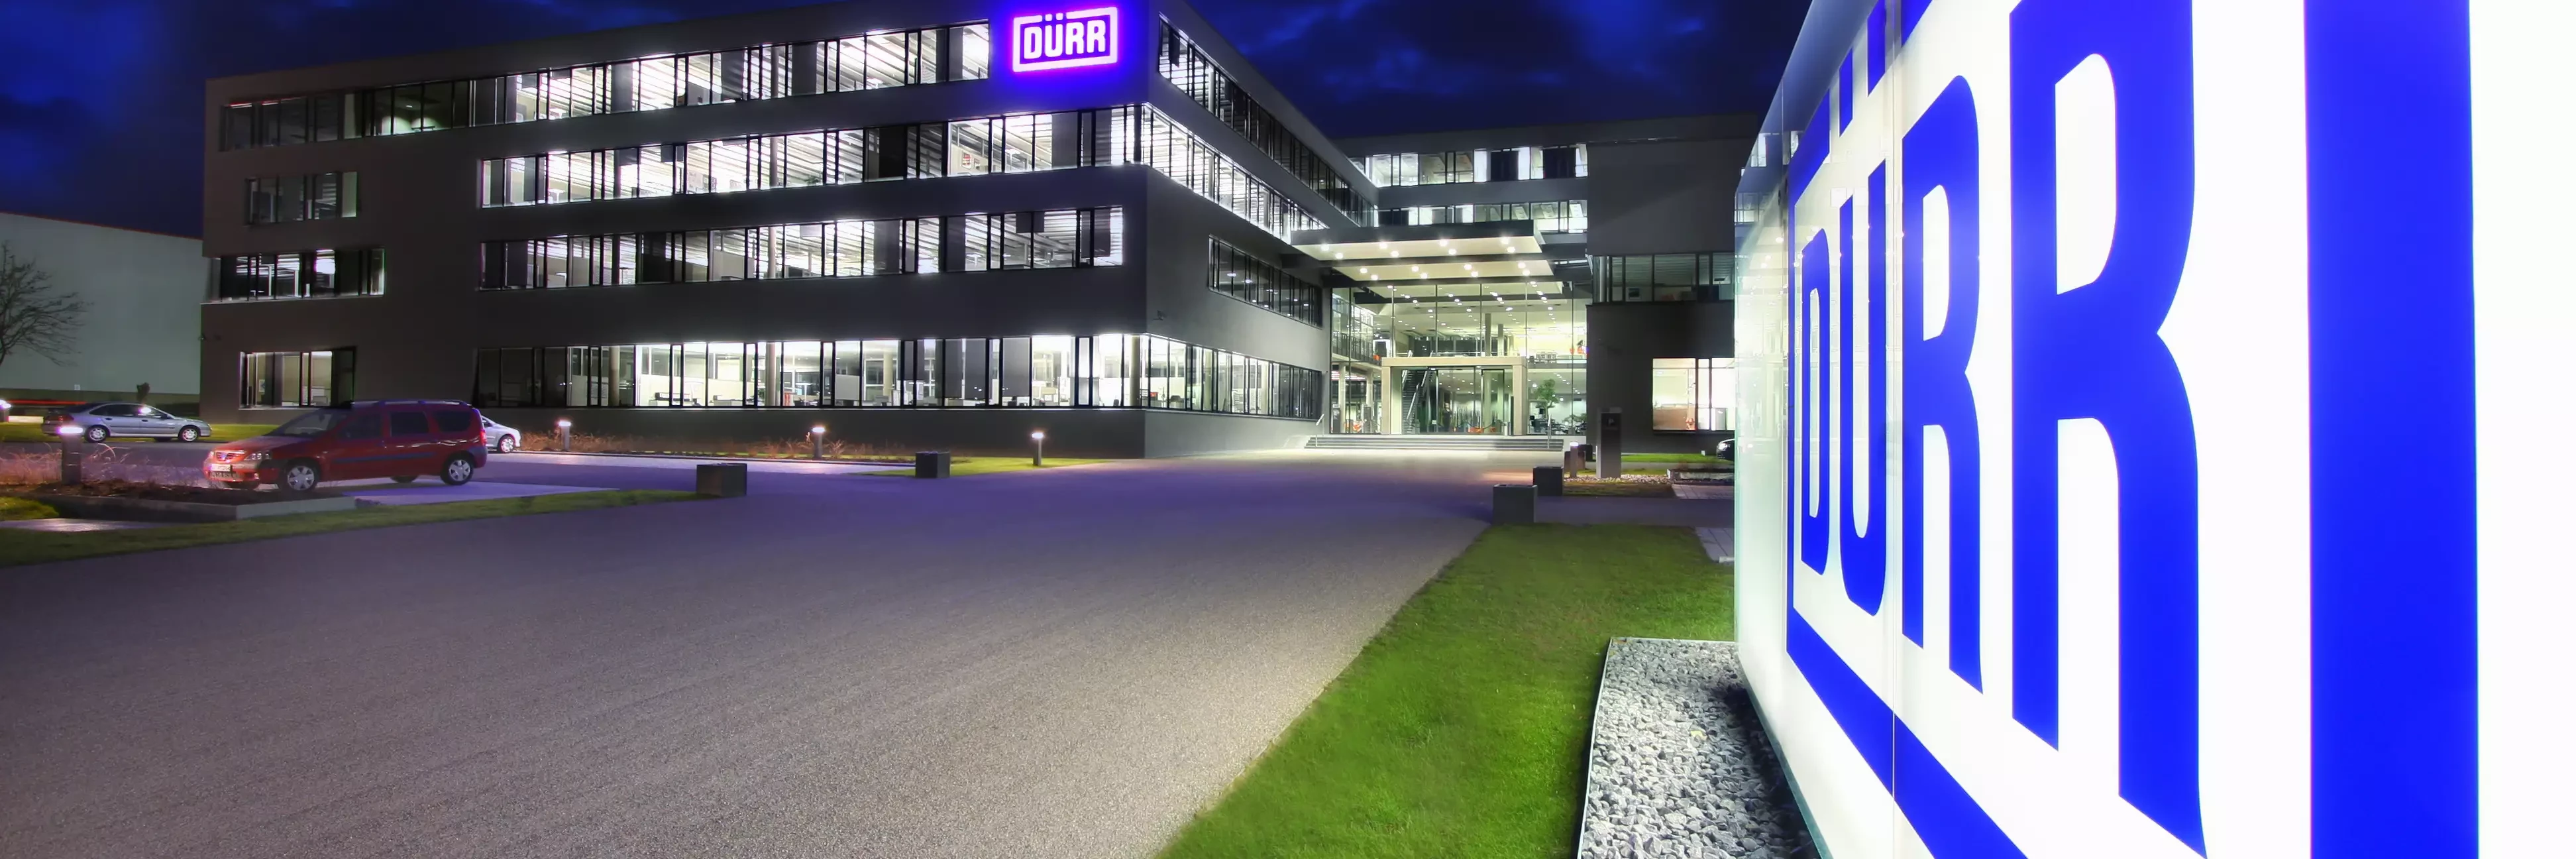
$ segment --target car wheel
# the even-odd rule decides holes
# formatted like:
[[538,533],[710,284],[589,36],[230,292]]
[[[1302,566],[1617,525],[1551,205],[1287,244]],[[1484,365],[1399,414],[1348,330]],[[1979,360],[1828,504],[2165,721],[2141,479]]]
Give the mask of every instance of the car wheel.
[[497,450],[501,453],[515,453],[519,448],[518,437],[511,435],[504,435],[499,439]]
[[320,482],[320,475],[318,465],[309,461],[298,461],[288,464],[282,471],[279,484],[282,488],[296,492],[308,492],[314,490]]
[[108,439],[110,435],[106,427],[99,425],[91,425],[84,431],[83,436],[90,443],[101,443]]
[[397,475],[390,478],[395,482],[406,484],[414,482],[418,476],[416,475]]
[[194,442],[201,438],[201,433],[195,426],[184,426],[178,431],[177,440],[183,442]]
[[470,459],[462,455],[458,455],[447,460],[439,476],[446,485],[462,485],[470,481],[475,473],[475,468]]

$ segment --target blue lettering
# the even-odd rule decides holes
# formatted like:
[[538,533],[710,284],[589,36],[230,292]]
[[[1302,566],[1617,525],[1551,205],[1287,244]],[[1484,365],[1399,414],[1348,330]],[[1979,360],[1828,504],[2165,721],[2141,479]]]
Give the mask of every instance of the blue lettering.
[[1790,449],[1797,477],[1793,502],[1796,529],[1797,560],[1818,573],[1825,570],[1828,550],[1830,503],[1818,444],[1826,398],[1817,335],[1809,330],[1819,324],[1828,294],[1832,250],[1827,237],[1820,233],[1805,246],[1800,260],[1798,296],[1792,309],[1793,327],[1791,343],[1795,393]]
[[[2014,265],[2014,716],[2052,745],[2058,738],[2058,421],[2091,418],[2103,424],[2115,451],[2119,489],[2119,780],[2121,796],[2184,843],[2205,852],[2198,808],[2198,492],[2195,438],[2186,388],[2158,330],[2170,309],[2187,254],[2194,193],[2194,126],[2190,6],[2186,4],[2024,0],[2011,14]],[[2099,279],[2060,294],[2057,280],[2056,83],[2094,54],[2104,59],[2116,83],[2116,233]]]
[[[1837,359],[1836,412],[1837,450],[1836,487],[1842,572],[1846,594],[1853,604],[1874,615],[1882,606],[1886,589],[1887,447],[1884,428],[1887,405],[1887,350],[1885,250],[1886,167],[1883,163],[1872,174],[1864,190],[1876,194],[1869,208],[1869,239],[1865,247],[1855,249],[1853,201],[1845,201],[1840,213],[1843,251],[1835,306]],[[1855,296],[1862,288],[1854,274],[1854,258],[1865,255],[1868,261],[1866,315],[1858,314]],[[1868,475],[1867,507],[1869,524],[1866,532],[1859,528],[1857,478]],[[1855,391],[1855,370],[1863,365],[1869,368],[1866,400]],[[1854,354],[1859,345],[1855,323],[1867,326],[1868,342],[1862,355]],[[1856,442],[1863,431],[1869,436],[1865,451]]]
[[[1930,447],[1925,428],[1941,427],[1949,462],[1948,549],[1951,669],[1965,681],[1982,689],[1980,655],[1980,577],[1981,541],[1980,445],[1974,397],[1966,375],[1978,318],[1979,270],[1979,137],[1973,92],[1965,80],[1954,78],[1904,137],[1904,335],[1904,456],[1903,625],[1904,633],[1918,645],[1924,643],[1925,509],[1922,455]],[[1936,188],[1942,189],[1947,201],[1948,251],[1947,298],[1939,334],[1928,338],[1924,288],[1926,227],[1923,200]]]

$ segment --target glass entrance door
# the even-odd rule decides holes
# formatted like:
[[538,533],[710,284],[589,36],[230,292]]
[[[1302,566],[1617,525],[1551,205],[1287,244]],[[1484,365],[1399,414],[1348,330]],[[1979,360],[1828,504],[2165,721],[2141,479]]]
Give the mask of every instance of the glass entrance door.
[[1509,435],[1520,394],[1512,388],[1512,370],[1508,367],[1412,367],[1403,369],[1401,394],[1404,419],[1403,433]]
[[1382,432],[1379,413],[1383,397],[1381,386],[1385,371],[1372,365],[1337,362],[1333,378],[1334,389],[1330,404],[1333,414],[1332,431],[1337,433],[1374,434]]

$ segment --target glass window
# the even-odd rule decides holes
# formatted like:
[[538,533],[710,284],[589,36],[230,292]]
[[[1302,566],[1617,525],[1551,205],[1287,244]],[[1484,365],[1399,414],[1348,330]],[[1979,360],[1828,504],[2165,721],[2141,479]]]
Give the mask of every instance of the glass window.
[[1651,388],[1653,415],[1652,429],[1663,431],[1707,432],[1733,429],[1732,414],[1734,407],[1734,371],[1732,358],[1658,358],[1653,361]]
[[[480,407],[662,406],[748,408],[891,407],[1151,407],[1312,418],[1320,411],[1321,373],[1151,336],[1103,335],[908,340],[776,341],[484,349],[477,352],[474,397]],[[244,396],[277,399],[323,380],[345,386],[330,353],[263,353],[260,364],[245,356]],[[1145,400],[1135,399],[1140,383],[1150,387]]]
[[1000,172],[994,163],[994,147],[992,127],[996,121],[989,119],[975,119],[948,123],[947,176],[966,176]]
[[991,41],[990,24],[975,23],[957,27],[957,41],[960,53],[958,60],[959,80],[989,79],[991,68]]
[[241,405],[245,407],[319,407],[347,400],[354,381],[354,349],[332,351],[243,353],[240,357]]

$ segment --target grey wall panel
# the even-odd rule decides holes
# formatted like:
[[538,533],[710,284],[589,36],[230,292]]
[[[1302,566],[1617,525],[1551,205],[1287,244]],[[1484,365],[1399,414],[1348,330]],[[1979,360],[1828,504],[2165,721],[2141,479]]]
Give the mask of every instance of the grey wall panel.
[[1146,456],[1160,457],[1222,452],[1278,449],[1294,447],[1303,437],[1323,432],[1320,421],[1310,421],[1147,410],[1145,414]]
[[34,391],[97,391],[129,399],[137,383],[151,383],[156,395],[198,392],[198,305],[205,293],[208,271],[195,239],[11,214],[0,214],[0,237],[21,260],[31,262],[48,274],[57,293],[89,302],[72,353],[52,356],[63,360],[60,364],[32,352],[21,352],[0,363],[0,388]]
[[1590,177],[1590,252],[1600,255],[1732,250],[1734,190],[1751,140],[1729,139],[1608,144],[1592,146]]

